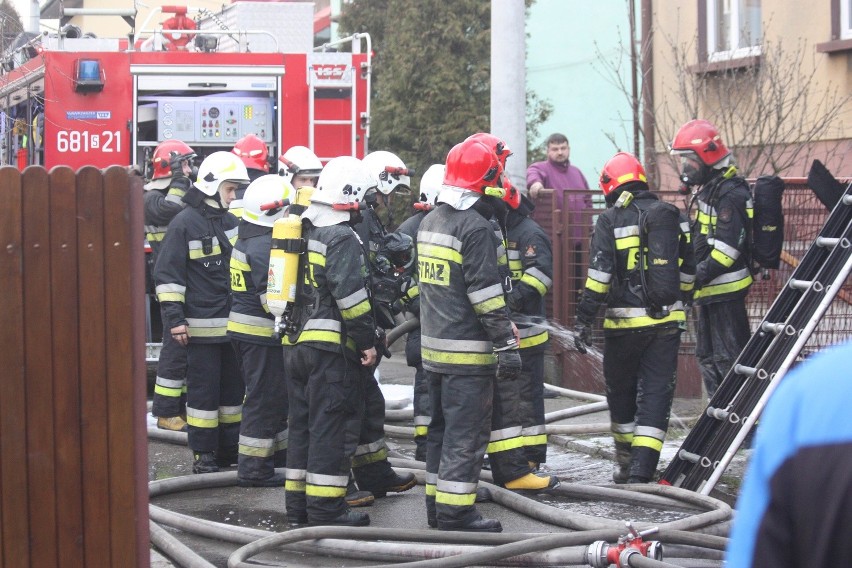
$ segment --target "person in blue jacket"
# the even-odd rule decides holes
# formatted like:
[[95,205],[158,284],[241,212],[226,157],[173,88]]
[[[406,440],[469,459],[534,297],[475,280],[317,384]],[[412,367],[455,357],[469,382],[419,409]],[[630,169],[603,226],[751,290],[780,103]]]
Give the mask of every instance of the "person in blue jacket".
[[848,371],[852,358],[852,341],[816,355],[790,372],[771,397],[760,420],[755,446],[739,498],[726,560],[728,568],[759,567],[852,566],[852,551],[847,542],[852,524],[852,421],[849,417],[849,401],[852,396],[852,376]]

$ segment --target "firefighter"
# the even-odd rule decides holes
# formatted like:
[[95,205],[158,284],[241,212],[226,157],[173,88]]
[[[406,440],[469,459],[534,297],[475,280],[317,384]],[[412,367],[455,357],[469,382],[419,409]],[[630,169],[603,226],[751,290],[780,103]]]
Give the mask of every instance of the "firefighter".
[[[519,380],[515,381],[494,381],[494,387],[491,432],[487,451],[494,482],[509,489],[538,492],[555,488],[559,482],[556,476],[539,476],[532,473],[539,465],[527,459],[523,436],[524,424],[532,420],[521,413],[532,406],[519,404],[528,388],[528,381]],[[506,230],[508,213],[520,206],[520,194],[511,184],[505,175],[505,164],[511,152],[504,141],[489,133],[476,133],[468,138],[482,143],[492,151],[501,168],[499,183],[505,196],[503,200],[491,200],[492,215],[490,219],[494,233],[500,279],[506,295],[512,293],[511,276],[507,246]]]
[[[151,266],[155,265],[169,223],[183,208],[183,197],[191,184],[189,177],[192,173],[192,160],[196,155],[192,148],[178,140],[169,140],[158,145],[153,154],[151,180],[145,185],[144,208],[146,239],[152,250]],[[153,397],[152,415],[157,416],[157,428],[186,432],[185,402],[186,349],[174,340],[170,332],[162,303],[161,312],[163,326],[162,343],[157,366],[157,373]]]
[[303,240],[307,243],[306,264],[295,309],[298,332],[289,335],[284,348],[285,367],[289,371],[288,391],[290,406],[285,495],[288,521],[293,524],[369,525],[370,520],[367,514],[350,510],[345,500],[352,457],[356,446],[359,415],[363,408],[360,384],[362,367],[371,368],[376,362],[375,327],[367,285],[367,269],[361,245],[350,224],[357,215],[365,194],[375,184],[359,159],[349,157],[331,159],[320,175],[318,185],[304,214]]
[[278,173],[286,178],[293,188],[298,188],[306,186],[316,187],[317,180],[322,170],[322,164],[319,159],[309,148],[302,146],[293,146],[278,158],[279,166]]
[[751,333],[745,304],[745,300],[753,280],[749,265],[751,254],[750,234],[753,215],[753,205],[748,185],[744,178],[738,175],[730,151],[723,142],[717,128],[707,120],[692,120],[683,125],[677,133],[671,146],[671,154],[681,159],[681,180],[686,187],[696,187],[697,215],[692,228],[697,266],[695,284],[695,303],[698,312],[696,330],[696,354],[707,394],[711,398],[749,340]]
[[[411,170],[405,167],[401,160],[390,152],[379,151],[369,154],[363,161],[362,165],[374,180],[363,198],[364,207],[359,218],[353,224],[356,232],[367,253],[368,286],[373,297],[372,307],[376,324],[377,342],[383,354],[389,355],[384,340],[385,330],[395,326],[389,309],[379,309],[376,300],[378,296],[376,286],[379,279],[385,276],[379,262],[383,257],[387,262],[386,245],[398,245],[405,242],[399,235],[388,235],[375,210],[379,195],[387,207],[387,196],[395,191],[404,192],[409,190]],[[352,505],[367,505],[373,500],[368,496],[383,497],[388,493],[406,491],[416,484],[416,478],[410,473],[401,476],[395,473],[388,461],[388,450],[384,436],[385,400],[375,376],[375,365],[361,370],[364,411],[361,416],[359,440],[352,462],[352,468],[355,484],[349,484],[347,500]],[[398,296],[392,301],[384,301],[384,307],[394,304]]]
[[548,330],[540,325],[545,317],[545,296],[551,287],[553,275],[551,241],[540,225],[529,217],[536,205],[526,196],[522,196],[518,210],[510,210],[507,219],[507,250],[513,288],[506,297],[511,316],[518,328],[520,337],[520,349],[523,366],[520,380],[521,390],[521,418],[523,427],[521,435],[526,457],[534,471],[546,461],[547,447],[544,412],[544,354],[549,342]]
[[492,219],[495,198],[485,194],[497,192],[503,170],[495,153],[482,142],[468,139],[450,150],[438,206],[422,220],[418,233],[418,254],[421,320],[421,355],[429,386],[432,414],[427,437],[426,484],[427,521],[430,526],[445,530],[500,532],[503,528],[498,520],[482,518],[475,506],[477,483],[491,430],[491,415],[495,376],[497,381],[515,381],[522,370],[516,330],[509,318],[498,263]]
[[285,482],[284,473],[275,473],[274,467],[285,467],[286,461],[288,404],[281,341],[275,333],[273,317],[266,302],[266,294],[273,223],[285,213],[285,200],[292,199],[296,193],[284,178],[276,174],[268,174],[251,182],[245,192],[243,217],[238,227],[238,238],[231,253],[230,263],[232,304],[227,326],[227,333],[233,345],[246,387],[239,438],[238,485],[245,487],[283,487]]
[[234,351],[226,335],[228,316],[230,310],[229,269],[230,252],[237,237],[237,219],[227,211],[239,185],[248,182],[248,175],[242,162],[230,152],[218,151],[206,157],[199,168],[198,178],[183,198],[187,205],[173,220],[166,235],[154,272],[157,296],[163,305],[166,324],[175,340],[187,349],[187,404],[188,444],[193,453],[193,473],[210,473],[237,462],[238,442],[244,388]]
[[[687,325],[683,299],[689,301],[694,279],[694,262],[686,220],[672,204],[663,205],[673,220],[673,230],[663,233],[648,233],[647,243],[642,243],[640,218],[661,203],[649,189],[644,169],[637,159],[630,154],[619,152],[606,163],[601,173],[600,184],[609,207],[598,216],[590,246],[588,276],[576,311],[575,345],[582,354],[591,343],[591,329],[599,307],[606,302],[603,366],[616,455],[613,479],[616,483],[644,483],[652,480],[666,434],[675,385],[680,335]],[[665,265],[673,268],[673,295],[682,299],[660,308],[650,304],[643,264],[654,265],[646,256],[649,250],[672,250],[674,259],[665,259]]]
[[[247,134],[237,141],[231,151],[234,154],[240,158],[245,166],[249,176],[249,180],[253,181],[269,173],[269,153],[266,143],[260,138],[254,134]],[[238,219],[242,218],[243,212],[243,200],[247,185],[237,189],[236,197],[230,206],[231,213],[235,215]]]
[[[428,385],[422,363],[420,335],[420,327],[407,333],[405,353],[408,366],[415,368],[413,396],[415,438],[415,460],[426,462],[426,440],[431,414],[429,402]],[[444,164],[434,164],[426,170],[421,179],[419,188],[420,196],[418,201],[414,203],[415,213],[401,224],[398,230],[416,240],[420,224],[428,212],[434,209],[445,171]],[[416,282],[416,272],[411,281],[404,287],[402,301],[409,313],[419,318],[420,314],[419,288]]]
[[387,232],[376,211],[380,201],[388,211],[388,224],[393,225],[389,207],[389,198],[391,194],[406,195],[410,193],[410,176],[414,174],[414,170],[407,168],[402,160],[393,153],[386,151],[375,151],[365,156],[363,162],[377,182],[376,189],[370,192],[365,198],[366,208],[363,213],[361,222],[356,225],[356,229],[361,239],[368,246],[369,258],[373,263]]

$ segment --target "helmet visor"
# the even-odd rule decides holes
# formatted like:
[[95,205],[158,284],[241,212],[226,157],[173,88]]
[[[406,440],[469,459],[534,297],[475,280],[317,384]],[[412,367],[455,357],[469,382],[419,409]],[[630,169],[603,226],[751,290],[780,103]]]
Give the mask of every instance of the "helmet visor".
[[685,184],[692,185],[702,185],[707,167],[694,151],[690,150],[684,150],[682,151],[673,151],[672,154],[678,156],[680,160],[680,178]]

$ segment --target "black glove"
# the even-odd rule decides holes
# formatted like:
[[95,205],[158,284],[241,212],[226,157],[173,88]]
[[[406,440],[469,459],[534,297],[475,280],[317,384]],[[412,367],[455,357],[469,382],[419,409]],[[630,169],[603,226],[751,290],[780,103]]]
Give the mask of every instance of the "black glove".
[[387,358],[391,358],[391,353],[387,345],[386,334],[385,330],[382,328],[376,328],[375,332],[376,336],[375,346],[378,352]]
[[519,377],[522,367],[522,363],[520,353],[518,349],[510,349],[497,352],[497,366],[496,377],[498,381],[507,380],[513,380]]
[[169,185],[170,188],[174,188],[179,189],[184,191],[188,191],[192,185],[192,183],[188,177],[181,175],[175,175],[172,179]]
[[582,354],[587,353],[587,346],[592,346],[591,330],[591,326],[581,323],[576,323],[574,330],[574,339],[575,349]]

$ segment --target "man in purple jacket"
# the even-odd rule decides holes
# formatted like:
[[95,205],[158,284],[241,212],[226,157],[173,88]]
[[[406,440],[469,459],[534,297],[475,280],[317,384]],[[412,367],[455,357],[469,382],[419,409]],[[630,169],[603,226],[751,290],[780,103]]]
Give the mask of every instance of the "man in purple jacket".
[[[527,171],[527,187],[530,192],[535,192],[543,188],[556,190],[556,204],[559,209],[565,208],[570,212],[569,219],[570,235],[573,241],[573,258],[569,258],[568,262],[574,264],[574,288],[578,293],[582,290],[584,273],[583,272],[582,250],[588,246],[591,224],[589,219],[585,218],[583,212],[593,207],[591,195],[586,191],[589,187],[585,177],[581,171],[569,161],[570,147],[567,137],[560,133],[553,133],[546,139],[547,160],[531,164]],[[549,215],[550,211],[545,208],[537,208],[535,217],[540,220],[543,215]]]

